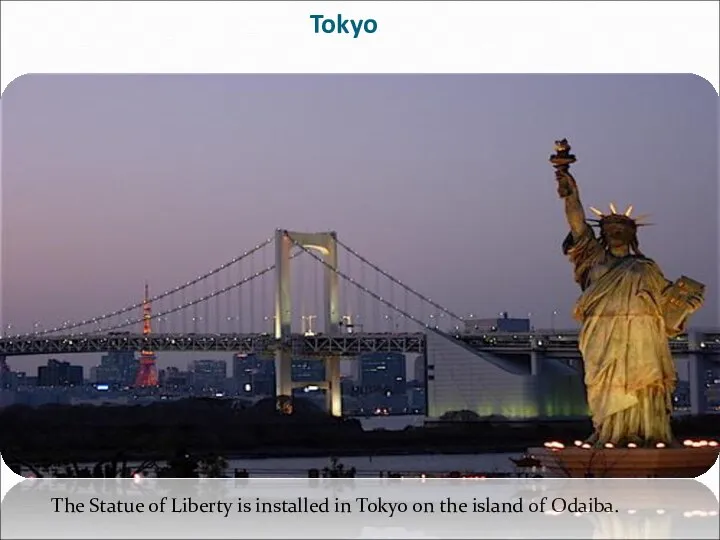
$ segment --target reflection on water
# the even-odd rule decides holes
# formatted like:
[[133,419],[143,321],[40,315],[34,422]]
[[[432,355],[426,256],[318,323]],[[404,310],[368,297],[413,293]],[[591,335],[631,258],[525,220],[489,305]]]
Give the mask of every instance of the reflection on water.
[[[510,457],[518,458],[521,454],[500,453],[498,454],[470,454],[450,455],[444,454],[342,457],[340,460],[346,468],[354,467],[358,477],[377,477],[381,472],[430,473],[439,473],[455,471],[464,472],[515,472],[515,465],[510,461]],[[329,457],[316,457],[314,458],[281,458],[229,460],[229,473],[236,469],[245,469],[254,477],[289,477],[297,475],[306,476],[308,470],[314,468],[321,469],[329,464]]]
[[[340,461],[346,469],[355,468],[357,477],[377,477],[388,472],[399,473],[446,473],[454,471],[463,472],[507,473],[515,472],[516,468],[510,458],[519,458],[521,454],[509,453],[498,453],[494,454],[460,454],[454,455],[442,454],[375,456],[361,456],[341,457]],[[246,470],[252,478],[306,477],[310,469],[322,469],[330,465],[330,456],[324,457],[228,459],[225,476],[232,477],[235,470]],[[128,462],[128,468],[133,469],[140,465],[136,462]],[[86,463],[78,466],[93,469],[95,463]],[[52,471],[41,470],[44,476],[53,476]],[[158,466],[164,467],[166,462],[157,462]],[[29,471],[23,470],[21,474],[27,476]]]

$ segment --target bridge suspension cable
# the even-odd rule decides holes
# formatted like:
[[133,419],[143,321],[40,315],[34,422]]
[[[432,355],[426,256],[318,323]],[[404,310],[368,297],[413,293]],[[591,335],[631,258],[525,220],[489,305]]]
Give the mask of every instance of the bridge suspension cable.
[[413,295],[454,319],[460,322],[465,322],[464,318],[451,311],[430,299],[412,288],[390,274],[339,240],[336,240],[338,245],[339,245],[362,262],[366,264],[374,270],[402,288],[407,292]]
[[[173,294],[183,291],[212,276],[232,266],[259,251],[274,241],[274,238],[269,238],[251,249],[206,273],[201,275],[194,279],[150,298],[150,302],[155,302]],[[62,331],[66,331],[91,325],[123,314],[141,308],[145,301],[141,301],[112,312],[78,322],[63,325],[50,329],[39,330],[25,335],[37,336],[55,333]],[[125,327],[130,325],[122,323]],[[114,329],[109,327],[107,330]]]
[[[155,313],[150,318],[151,320],[161,317],[192,307],[216,297],[252,281],[262,276],[275,269],[275,265],[273,264],[239,281],[208,294],[191,301],[189,301],[176,307]],[[134,325],[143,321],[142,317],[134,319],[129,319],[114,326],[102,329],[104,331],[110,331]],[[79,335],[87,334],[87,332],[81,332]]]
[[[206,302],[234,289],[238,289],[243,285],[251,282],[265,275],[275,269],[277,265],[273,264],[260,270],[245,278],[193,300],[185,302],[178,306],[173,308],[160,311],[152,314],[150,318],[152,320],[172,314],[188,308],[196,306],[202,302]],[[128,327],[139,323],[145,320],[141,317],[133,319],[128,319],[111,327],[103,328],[103,332],[106,332]],[[291,254],[290,258],[292,259],[300,255],[301,251],[297,251]],[[90,334],[93,332],[79,332],[78,335],[83,335]]]
[[425,323],[400,307],[394,305],[390,302],[370,289],[359,283],[354,279],[331,265],[321,257],[310,250],[294,239],[293,240],[292,235],[288,235],[292,243],[327,268],[331,269],[339,276],[345,280],[384,305],[390,308],[404,317],[440,335],[446,336],[446,333]]

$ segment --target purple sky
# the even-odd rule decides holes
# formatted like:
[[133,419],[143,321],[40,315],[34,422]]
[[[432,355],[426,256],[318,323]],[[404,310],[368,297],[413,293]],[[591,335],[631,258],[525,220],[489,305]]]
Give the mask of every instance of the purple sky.
[[568,230],[548,159],[554,139],[568,137],[579,160],[573,168],[586,206],[634,205],[638,214],[650,213],[655,226],[641,229],[641,249],[660,264],[670,280],[684,273],[709,285],[708,303],[693,321],[696,326],[718,324],[718,96],[707,82],[695,76],[474,76],[237,76],[25,76],[12,83],[2,97],[2,271],[4,324],[27,328],[38,319],[48,328],[64,319],[83,319],[135,302],[146,278],[158,293],[213,268],[270,236],[276,227],[300,230],[336,230],[342,240],[409,285],[456,312],[492,316],[503,309],[521,317],[532,311],[535,326],[548,327],[553,309],[558,311],[556,326],[571,326],[570,309],[579,292],[559,245]]

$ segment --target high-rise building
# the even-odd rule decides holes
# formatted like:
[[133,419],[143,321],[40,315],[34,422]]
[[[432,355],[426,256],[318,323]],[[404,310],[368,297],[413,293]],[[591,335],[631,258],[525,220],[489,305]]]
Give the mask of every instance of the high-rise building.
[[426,361],[424,356],[420,355],[415,358],[413,368],[413,380],[419,383],[425,384],[426,372]]
[[68,362],[49,359],[46,366],[40,366],[38,369],[38,386],[78,386],[83,384],[83,366],[72,365]]
[[323,359],[293,359],[292,364],[292,380],[298,382],[306,382],[310,383],[317,382],[325,381],[325,364]]
[[233,378],[240,393],[250,396],[272,396],[275,392],[275,377],[274,360],[261,358],[255,355],[237,354],[233,359]]
[[93,370],[91,377],[95,383],[122,386],[128,386],[133,384],[137,373],[139,363],[135,356],[134,351],[112,351],[107,354],[102,356],[100,365]]
[[480,334],[496,332],[512,332],[525,333],[531,331],[530,318],[511,318],[507,312],[503,312],[499,318],[492,318],[478,319],[470,318],[465,321],[465,333],[470,334]]
[[0,355],[0,389],[9,389],[11,386],[10,378],[11,380],[11,370],[7,364],[5,356]]
[[190,369],[193,375],[193,386],[195,390],[214,391],[219,391],[224,389],[227,376],[227,363],[223,360],[211,360],[197,360],[192,362]]
[[182,371],[176,367],[171,366],[163,370],[163,373],[162,385],[169,390],[181,391],[188,390],[190,386],[192,374],[186,371]]
[[[246,394],[254,396],[275,396],[275,364],[273,358],[261,358],[254,355],[237,354],[233,360],[233,378],[241,394]],[[309,384],[325,381],[325,367],[323,359],[292,359],[292,380],[296,382],[305,382]]]
[[363,354],[357,358],[357,379],[361,388],[364,393],[387,392],[404,392],[406,385],[406,359],[403,353],[393,353],[377,352]]

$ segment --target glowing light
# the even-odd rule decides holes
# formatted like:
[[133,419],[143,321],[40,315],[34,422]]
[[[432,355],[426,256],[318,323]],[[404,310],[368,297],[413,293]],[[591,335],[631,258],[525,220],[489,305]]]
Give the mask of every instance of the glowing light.
[[637,448],[637,444],[633,443],[628,443],[628,448]]
[[604,447],[610,449],[610,448],[614,448],[614,445],[611,443],[605,443]]
[[588,443],[583,443],[582,446],[582,448],[587,449],[591,448],[591,445]]
[[656,512],[658,515],[664,515],[666,513],[664,509],[660,509],[656,510]]
[[699,446],[704,447],[708,446],[708,441],[706,440],[702,440],[700,441],[699,442]]
[[717,447],[719,443],[716,441],[709,441],[708,444],[709,447]]
[[580,447],[584,444],[582,443],[584,442],[578,440],[574,441],[574,445],[578,447]]
[[687,447],[689,447],[693,446],[694,442],[695,441],[689,440],[685,440],[684,442],[683,440],[683,445]]
[[665,443],[660,442],[656,444],[656,448],[664,448],[666,447]]

